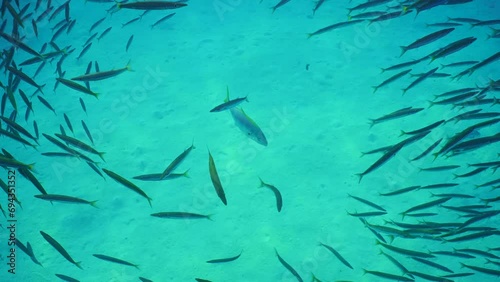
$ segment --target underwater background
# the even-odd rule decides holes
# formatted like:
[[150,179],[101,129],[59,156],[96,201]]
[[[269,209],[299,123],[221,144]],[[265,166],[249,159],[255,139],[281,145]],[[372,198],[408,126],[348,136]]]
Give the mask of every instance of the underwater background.
[[[436,281],[497,281],[500,271],[498,198],[500,138],[498,91],[500,86],[499,50],[500,2],[491,0],[457,1],[383,1],[365,9],[347,10],[368,2],[364,0],[312,1],[188,0],[173,9],[145,11],[106,1],[11,1],[12,11],[3,7],[2,21],[6,21],[0,40],[2,55],[2,132],[18,132],[8,121],[14,122],[33,134],[37,125],[37,142],[17,133],[36,149],[0,133],[0,146],[21,163],[8,164],[9,157],[3,151],[1,181],[8,183],[8,170],[30,170],[49,195],[65,195],[98,202],[93,206],[44,201],[32,181],[16,173],[16,197],[22,205],[15,203],[16,239],[32,246],[32,255],[16,248],[15,274],[9,273],[9,199],[3,192],[0,203],[6,214],[0,229],[2,249],[0,281],[63,281],[54,274],[62,274],[81,281],[142,281],[229,281],[395,281],[387,273],[415,281],[428,281],[418,275],[400,270],[381,250],[412,271],[437,277],[452,274],[409,257],[419,256],[454,272],[471,274]],[[97,98],[58,82],[57,78],[69,79],[86,74],[88,62],[94,62],[89,73],[122,69],[118,75],[88,83]],[[187,150],[188,154],[176,168],[179,178],[159,181],[140,181],[135,176],[160,173]],[[431,33],[450,27],[455,29],[443,37],[401,54],[401,48]],[[458,141],[476,140],[472,149],[438,151],[466,128],[471,130]],[[445,104],[428,103],[453,97],[434,95],[465,88],[479,93]],[[94,147],[104,159],[58,138],[63,127],[65,134]],[[19,65],[35,56],[10,38],[16,38],[41,54],[58,53],[35,64]],[[42,134],[49,135],[94,161],[95,172],[83,158],[56,146]],[[174,219],[150,216],[162,212],[187,212],[211,217]],[[40,231],[56,240],[83,269],[73,266]],[[229,110],[209,112],[225,102],[227,91],[230,99],[248,98]],[[419,129],[442,120],[447,121],[402,144],[413,135],[400,133]],[[140,188],[152,201],[113,177],[101,169],[115,173]],[[93,254],[101,254],[135,264],[137,268],[96,258]],[[416,216],[406,215],[410,208],[440,199],[447,199],[416,211]],[[380,73],[381,69],[418,59],[413,65]],[[491,114],[468,119],[453,117],[472,111]],[[453,49],[457,40],[475,37],[473,44]],[[441,138],[439,145],[423,158],[410,162]],[[314,32],[332,24],[357,21],[309,36]],[[404,70],[410,71],[377,89],[372,88]],[[394,196],[379,195],[412,186],[419,187]],[[359,20],[353,15],[377,11],[381,13]],[[210,260],[239,256],[228,262],[206,263]],[[418,78],[409,74],[428,74],[423,80],[408,88]],[[397,11],[398,15],[385,20],[376,17]],[[43,88],[39,92],[19,70]],[[410,114],[398,115],[397,110],[420,109]],[[86,52],[84,43],[97,32]],[[431,251],[452,252],[424,257]],[[19,89],[26,93],[29,103],[23,102]],[[450,45],[451,53],[435,53]],[[393,251],[390,246],[418,252]],[[473,63],[444,67],[465,60]],[[282,198],[282,208],[276,209],[279,194]],[[157,20],[169,15],[167,19],[152,27]],[[54,34],[65,24],[65,28],[54,39]],[[459,178],[477,168],[485,169]],[[362,154],[383,147],[378,153]],[[228,203],[221,201],[221,188]],[[214,175],[214,163],[221,186]],[[491,23],[472,25],[490,19]],[[472,71],[456,76],[470,67]],[[381,118],[392,113],[398,117]],[[47,153],[63,152],[64,156]]]

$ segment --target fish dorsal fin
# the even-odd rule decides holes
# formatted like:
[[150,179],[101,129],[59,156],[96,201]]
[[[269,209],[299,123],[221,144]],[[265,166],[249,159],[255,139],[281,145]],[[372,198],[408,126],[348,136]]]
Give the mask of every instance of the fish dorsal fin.
[[31,256],[33,256],[33,251],[31,246],[29,242],[27,242],[27,249]]
[[229,101],[229,89],[227,85],[226,92],[226,97],[224,101],[225,103]]

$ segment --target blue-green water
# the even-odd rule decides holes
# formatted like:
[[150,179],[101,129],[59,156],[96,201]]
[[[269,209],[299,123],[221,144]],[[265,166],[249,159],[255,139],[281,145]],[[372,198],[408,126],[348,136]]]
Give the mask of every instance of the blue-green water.
[[[472,27],[466,23],[432,43],[406,52],[401,58],[400,46],[405,46],[430,33],[447,27],[430,27],[426,24],[448,22],[448,18],[499,19],[500,3],[492,0],[477,0],[458,5],[441,5],[417,14],[413,11],[382,23],[365,21],[308,38],[306,34],[348,19],[346,9],[364,1],[326,0],[313,16],[314,1],[293,0],[271,12],[278,1],[220,0],[186,2],[188,6],[173,10],[151,11],[129,25],[121,26],[144,12],[125,9],[107,11],[117,4],[69,1],[69,19],[77,21],[69,33],[65,31],[53,41],[61,49],[71,50],[60,66],[66,80],[85,74],[89,62],[98,62],[100,71],[123,68],[130,62],[131,70],[110,78],[90,83],[91,90],[99,93],[98,99],[60,84],[54,89],[61,53],[47,63],[33,81],[44,86],[42,94],[23,79],[17,87],[26,93],[34,111],[25,119],[26,106],[18,90],[14,92],[17,109],[16,122],[34,135],[33,122],[37,123],[40,136],[36,150],[3,136],[0,146],[26,165],[35,163],[33,173],[48,193],[72,196],[96,202],[97,207],[44,201],[33,196],[41,194],[33,184],[17,173],[15,192],[23,207],[15,206],[16,238],[25,244],[29,242],[42,268],[17,248],[14,274],[9,273],[8,219],[1,220],[2,263],[0,281],[61,281],[54,274],[63,274],[82,281],[139,281],[140,276],[156,281],[194,281],[197,277],[212,281],[273,282],[298,281],[278,259],[276,252],[307,282],[314,275],[322,281],[384,281],[388,279],[364,273],[364,269],[400,275],[405,274],[379,252],[387,252],[410,270],[436,276],[450,274],[374,244],[377,237],[357,218],[346,213],[377,211],[347,195],[357,196],[382,206],[388,214],[365,218],[371,224],[403,229],[387,222],[393,221],[416,224],[426,221],[461,224],[470,218],[463,213],[436,206],[418,212],[438,213],[428,217],[402,217],[400,213],[417,205],[438,199],[429,193],[466,193],[474,198],[451,198],[444,206],[484,205],[481,199],[499,197],[494,185],[474,189],[478,185],[499,178],[495,165],[476,175],[455,179],[453,174],[463,174],[474,170],[468,164],[498,161],[499,143],[451,157],[429,155],[417,161],[409,162],[440,138],[444,140],[431,152],[436,153],[448,139],[468,127],[494,118],[449,122],[432,130],[426,137],[404,147],[379,168],[360,179],[355,174],[363,172],[383,155],[360,153],[401,142],[400,130],[411,131],[474,109],[498,113],[499,103],[462,107],[441,104],[428,108],[435,95],[466,87],[487,87],[490,80],[500,80],[498,60],[458,79],[431,77],[401,95],[415,78],[407,75],[373,92],[372,87],[406,68],[381,73],[379,69],[421,58],[459,39],[474,36],[478,40],[460,51],[432,61],[428,59],[410,67],[413,73],[424,73],[438,66],[463,61],[482,61],[499,51],[500,38],[487,38],[499,24]],[[36,1],[10,2],[17,13],[29,2],[20,32],[21,41],[38,52],[53,36],[56,24],[66,18],[64,10],[49,21],[53,12],[65,2],[52,0],[53,11],[37,23],[38,37],[34,34],[31,19],[36,19],[48,8],[45,0],[35,12]],[[498,248],[498,235],[460,242],[445,242],[439,237],[455,227],[434,235],[423,229],[410,239],[395,235],[392,245],[420,252]],[[82,158],[43,156],[48,152],[64,152],[41,134],[53,136],[63,127],[67,135],[91,145],[81,123],[87,124],[97,151],[105,153],[103,162],[98,156],[76,149],[97,162],[102,178]],[[214,113],[208,112],[225,100],[227,86],[231,99],[248,96],[248,100],[239,105],[263,131],[269,145],[264,146],[247,137],[237,125],[229,111]],[[461,267],[461,263],[500,271],[498,266],[475,254],[475,259],[438,255],[431,260],[459,273],[469,272],[475,275],[452,279],[456,281],[496,281],[497,277]],[[134,181],[134,176],[161,172],[192,143],[196,146],[174,172],[181,173],[189,170],[187,177],[157,182]],[[368,121],[409,106],[425,110],[370,127]],[[146,199],[107,176],[101,169],[112,171],[134,183],[153,199],[151,208]],[[228,202],[225,206],[215,192],[209,171],[209,149],[214,161]],[[170,211],[212,215],[211,219],[162,219],[149,214]],[[457,182],[453,188],[421,189],[395,196],[378,195],[405,187]],[[55,238],[84,270],[70,263],[41,236],[40,230]],[[477,129],[468,139],[497,135],[500,126],[495,124]],[[260,187],[259,177],[279,190],[283,198],[282,210],[278,212],[272,190]],[[92,254],[104,254],[139,265],[139,269],[101,260]],[[96,31],[100,35],[109,27],[113,27],[101,40],[93,39],[91,48],[77,60],[85,42]],[[473,227],[499,227],[498,214],[469,225]],[[34,56],[17,47],[13,59],[17,66]],[[420,173],[419,168],[459,164],[458,169]],[[353,266],[348,268],[319,242],[334,248]],[[397,0],[353,13],[385,10],[398,4]],[[8,20],[4,32],[12,36],[13,16],[7,10],[1,19]],[[13,44],[1,37],[0,42],[4,62]],[[470,66],[439,68],[438,73],[457,74]],[[207,260],[232,257],[242,253],[238,260],[210,265]],[[40,64],[22,66],[22,71],[32,77]],[[6,97],[4,116],[10,117],[15,106]],[[490,88],[482,99],[498,98],[498,89]],[[4,86],[13,85],[6,70],[0,80]],[[7,195],[3,195],[0,203],[9,217]],[[156,20],[175,12],[172,17],[151,29]],[[37,94],[50,103],[56,115],[41,103]],[[498,211],[498,202],[490,202],[487,211]],[[75,133],[69,130],[63,114],[67,114]],[[89,33],[91,26],[104,17],[104,21]],[[42,54],[57,51],[50,44]],[[391,234],[380,232],[389,244]],[[127,41],[133,34],[133,40],[126,52]],[[475,233],[469,231],[447,239]],[[85,102],[87,113],[82,108],[79,99]],[[7,169],[1,179],[7,183]],[[476,209],[473,215],[486,210]]]

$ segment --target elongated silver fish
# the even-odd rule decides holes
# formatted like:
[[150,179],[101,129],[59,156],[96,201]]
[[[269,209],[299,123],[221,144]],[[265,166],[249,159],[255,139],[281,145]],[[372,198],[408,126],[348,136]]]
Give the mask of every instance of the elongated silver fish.
[[260,182],[261,182],[259,187],[266,187],[273,191],[274,195],[275,193],[276,200],[276,204],[278,212],[280,212],[282,208],[282,196],[279,190],[274,186],[263,182],[263,180],[259,177]]
[[130,61],[125,67],[117,69],[105,71],[101,71],[99,72],[86,74],[72,78],[71,79],[71,80],[80,81],[97,81],[102,80],[116,76],[126,71],[132,71],[131,67],[130,66]]
[[146,198],[150,206],[151,206],[151,204],[152,198],[151,198],[142,190],[134,184],[127,180],[121,176],[111,171],[106,169],[102,169],[108,176],[117,182],[130,189],[145,198]]
[[117,8],[122,9],[149,10],[158,10],[175,9],[187,6],[187,4],[185,3],[180,2],[162,1],[143,1],[139,2],[117,3]]
[[161,212],[157,213],[154,213],[150,216],[162,218],[177,219],[203,219],[205,218],[211,220],[211,215],[206,215],[194,213],[186,212]]
[[40,195],[35,195],[35,197],[43,200],[50,201],[54,201],[66,203],[84,204],[88,204],[92,206],[93,207],[97,207],[96,204],[97,200],[93,201],[89,201],[82,199],[70,196],[55,194],[42,194]]
[[228,110],[235,107],[240,104],[244,101],[248,101],[247,97],[240,97],[242,98],[238,98],[231,100],[225,99],[227,100],[223,103],[213,108],[210,112],[218,112],[226,110]]
[[119,264],[130,266],[132,266],[138,269],[139,269],[138,265],[136,264],[134,264],[124,260],[109,256],[100,254],[93,254],[93,256],[102,260],[103,260]]
[[217,171],[215,163],[211,154],[209,150],[209,171],[212,182],[218,196],[220,198],[224,205],[227,205],[227,200],[219,177]]
[[76,262],[69,254],[61,245],[60,243],[59,243],[52,237],[48,234],[42,231],[40,231],[40,233],[48,243],[54,247],[63,257],[71,263],[78,267],[78,268],[82,269],[81,265],[81,262]]

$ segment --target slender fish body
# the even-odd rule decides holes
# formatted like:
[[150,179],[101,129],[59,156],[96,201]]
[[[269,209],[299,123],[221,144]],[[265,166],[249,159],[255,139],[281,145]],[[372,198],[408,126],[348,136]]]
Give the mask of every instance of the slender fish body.
[[210,177],[212,181],[213,185],[218,196],[225,206],[226,204],[227,206],[227,200],[220,180],[217,171],[215,164],[215,163],[211,154],[209,150],[209,169]]
[[130,189],[145,198],[146,198],[151,207],[151,203],[152,199],[142,190],[134,184],[127,180],[121,176],[111,171],[106,169],[102,169],[108,176],[117,182]]
[[71,263],[78,267],[78,268],[82,269],[81,265],[80,267],[81,262],[76,262],[62,246],[52,237],[48,234],[42,231],[40,231],[40,233],[47,242],[53,247],[67,260]]

